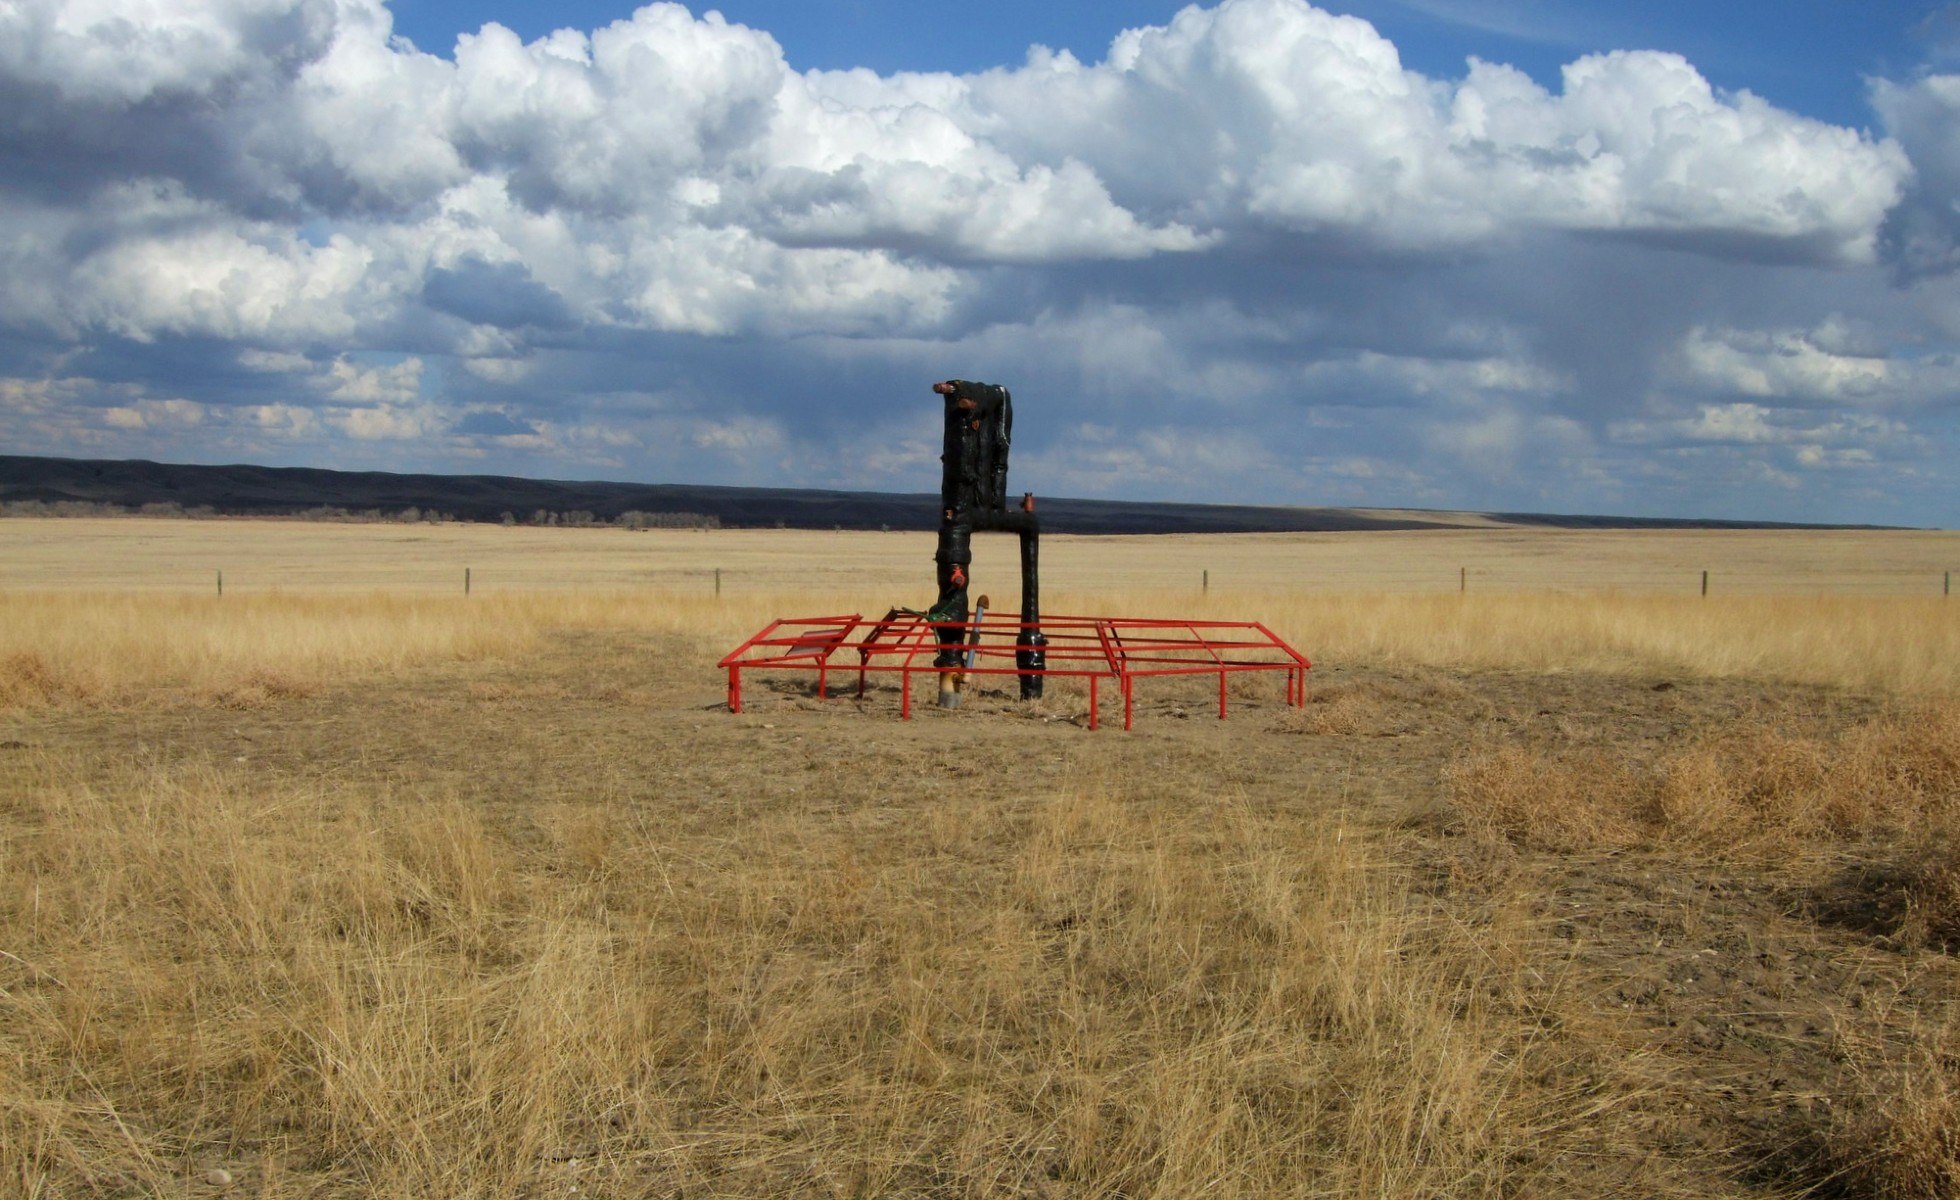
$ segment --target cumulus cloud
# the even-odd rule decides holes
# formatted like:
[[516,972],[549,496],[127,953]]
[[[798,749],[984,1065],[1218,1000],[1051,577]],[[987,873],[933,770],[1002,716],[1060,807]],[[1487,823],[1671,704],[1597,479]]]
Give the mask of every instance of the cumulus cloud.
[[1671,53],[1619,52],[1587,56],[1564,68],[1562,93],[1553,95],[1513,68],[1475,61],[1461,82],[1433,81],[1403,67],[1395,48],[1366,23],[1289,0],[1236,0],[1212,9],[1187,8],[1167,27],[1133,31],[1118,39],[1104,63],[1086,67],[1066,55],[1040,57],[1021,70],[990,73],[972,83],[969,119],[1003,144],[1041,160],[1078,156],[1108,178],[1117,201],[1211,228],[1276,227],[1310,233],[1336,232],[1416,247],[1472,244],[1519,226],[1662,236],[1717,254],[1747,248],[1810,259],[1868,261],[1881,218],[1897,199],[1909,168],[1898,147],[1784,112],[1751,95],[1719,96],[1689,62]]
[[[1411,73],[1372,26],[1291,0],[1230,0],[1118,38],[1100,64],[1054,54],[974,77],[795,73],[769,35],[662,2],[588,35],[565,30],[527,45],[496,24],[461,39],[451,61],[392,40],[390,14],[374,0],[257,0],[140,7],[30,0],[0,13],[0,69],[19,94],[4,161],[20,166],[54,129],[128,131],[157,118],[171,157],[138,158],[138,177],[107,179],[86,223],[106,240],[80,261],[13,265],[61,271],[71,299],[45,319],[137,337],[189,332],[280,340],[350,338],[368,313],[421,302],[468,325],[570,324],[574,317],[701,333],[859,329],[905,320],[926,329],[953,316],[951,268],[974,263],[1041,263],[1195,253],[1262,230],[1328,235],[1406,247],[1471,246],[1520,226],[1669,236],[1719,255],[1746,241],[1817,261],[1863,261],[1908,172],[1899,147],[1782,112],[1747,94],[1721,96],[1679,56],[1615,52],[1573,62],[1556,96],[1509,67],[1478,62],[1455,83]],[[289,220],[309,216],[328,236],[306,241]]]
[[[374,457],[386,447],[724,477],[919,486],[931,475],[924,409],[881,397],[924,378],[1001,376],[1046,396],[1054,418],[1028,459],[1084,490],[1249,498],[1248,464],[1288,500],[1398,488],[1376,499],[1448,502],[1452,479],[1502,493],[1508,463],[1554,463],[1578,498],[1639,474],[1625,448],[1696,437],[1686,422],[1756,404],[1774,429],[1787,411],[1927,407],[1950,378],[1936,344],[1905,348],[1895,305],[1796,300],[1873,273],[1881,251],[1931,272],[1953,258],[1960,86],[1944,75],[1876,87],[1886,139],[1816,121],[1712,84],[1682,56],[1602,47],[1567,64],[1553,87],[1501,63],[1472,60],[1456,79],[1422,75],[1370,24],[1295,0],[1225,0],[1116,37],[1096,62],[1035,48],[1023,63],[967,74],[797,70],[769,33],[659,2],[603,27],[525,41],[495,23],[460,38],[447,58],[396,39],[384,0],[20,0],[0,6],[0,295],[0,434],[46,449],[186,445],[179,401],[200,406],[203,444]],[[1817,434],[1819,462],[1863,447]]]
[[1679,369],[1683,383],[1702,390],[1755,396],[1817,401],[1871,400],[1896,389],[1898,370],[1884,357],[1833,353],[1805,333],[1789,331],[1719,330],[1698,327],[1690,332],[1682,345]]
[[1750,396],[1791,407],[1849,406],[1862,409],[1889,409],[1951,403],[1956,387],[1960,387],[1960,364],[1944,353],[1926,358],[1893,357],[1883,349],[1855,341],[1848,343],[1842,323],[1830,320],[1812,330],[1695,327],[1684,336],[1672,372],[1673,381],[1694,394]]
[[115,406],[104,410],[102,414],[103,423],[113,428],[127,430],[143,430],[166,426],[195,426],[203,424],[206,414],[205,406],[196,402],[182,399],[151,400],[144,399],[132,404]]
[[1750,402],[1705,405],[1692,415],[1666,421],[1630,421],[1618,423],[1611,430],[1616,440],[1672,446],[1784,447],[1793,461],[1805,467],[1878,464],[1891,450],[1923,448],[1923,440],[1902,422],[1860,414],[1838,414],[1819,421],[1816,414],[1792,412]]

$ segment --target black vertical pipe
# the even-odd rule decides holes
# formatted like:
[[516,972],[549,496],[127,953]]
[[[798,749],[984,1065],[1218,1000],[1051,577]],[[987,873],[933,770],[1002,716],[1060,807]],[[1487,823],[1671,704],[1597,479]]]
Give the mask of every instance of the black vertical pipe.
[[[932,622],[963,623],[969,619],[968,572],[971,562],[972,513],[979,500],[980,403],[986,387],[958,379],[935,384],[933,390],[943,398],[944,417],[940,524],[935,555],[938,595],[927,616]],[[942,668],[959,666],[964,656],[964,634],[959,629],[938,629],[935,635],[941,647],[934,664]]]
[[1028,501],[1027,524],[1019,531],[1022,575],[1021,630],[1017,638],[1016,663],[1022,700],[1039,699],[1043,693],[1044,676],[1035,672],[1046,670],[1045,647],[1048,641],[1038,628],[1040,617],[1038,572],[1039,542],[1039,524],[1031,511],[1031,496]]

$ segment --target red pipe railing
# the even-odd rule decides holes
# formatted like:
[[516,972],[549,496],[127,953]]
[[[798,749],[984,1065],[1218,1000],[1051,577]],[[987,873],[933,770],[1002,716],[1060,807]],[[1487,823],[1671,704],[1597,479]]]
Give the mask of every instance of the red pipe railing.
[[[983,629],[981,622],[932,622],[922,614],[894,611],[871,623],[858,614],[776,620],[740,645],[718,663],[728,674],[728,704],[731,711],[742,712],[742,672],[754,670],[814,670],[819,696],[826,696],[829,669],[839,653],[857,655],[858,697],[864,697],[867,675],[877,672],[901,676],[901,717],[910,719],[912,676],[925,671],[935,677],[950,672],[970,676],[1042,676],[1088,680],[1090,729],[1099,728],[1099,683],[1106,679],[1117,681],[1124,706],[1124,729],[1132,728],[1135,680],[1159,677],[1217,675],[1220,719],[1228,713],[1228,675],[1284,672],[1286,704],[1303,707],[1308,659],[1261,623],[1049,615],[1028,626],[1015,614],[989,613]],[[968,648],[967,666],[918,665],[919,655],[941,650],[941,630],[956,630]],[[1038,630],[1048,639],[1046,667],[1033,670],[1020,669],[1014,659],[1022,630]]]

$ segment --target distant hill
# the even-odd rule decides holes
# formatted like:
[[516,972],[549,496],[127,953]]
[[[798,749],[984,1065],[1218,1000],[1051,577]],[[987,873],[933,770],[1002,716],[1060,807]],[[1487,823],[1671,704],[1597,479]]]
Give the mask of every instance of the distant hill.
[[[591,520],[611,522],[631,512],[682,521],[712,520],[726,527],[782,527],[828,529],[931,528],[936,524],[936,495],[533,479],[511,476],[404,474],[240,465],[212,466],[0,455],[0,502],[14,511],[58,504],[92,504],[132,510],[169,505],[233,516],[329,515],[320,509],[392,516],[411,508],[471,522],[532,521],[539,514],[590,514]],[[1318,508],[1085,500],[1038,496],[1045,531],[1066,533],[1127,534],[1395,530],[1503,526],[1581,528],[1826,528],[1821,526],[1716,520],[1691,520],[1391,509]]]

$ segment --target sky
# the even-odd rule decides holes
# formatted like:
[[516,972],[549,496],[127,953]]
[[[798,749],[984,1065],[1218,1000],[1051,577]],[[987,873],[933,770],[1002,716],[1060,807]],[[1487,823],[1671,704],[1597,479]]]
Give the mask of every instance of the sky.
[[22,0],[0,7],[0,451],[22,454],[926,492],[937,484],[937,379],[1005,383],[1018,405],[1011,486],[1047,495],[1960,526],[1960,6],[1941,2],[1417,0],[899,4],[885,0],[732,0],[718,7],[498,0]]

